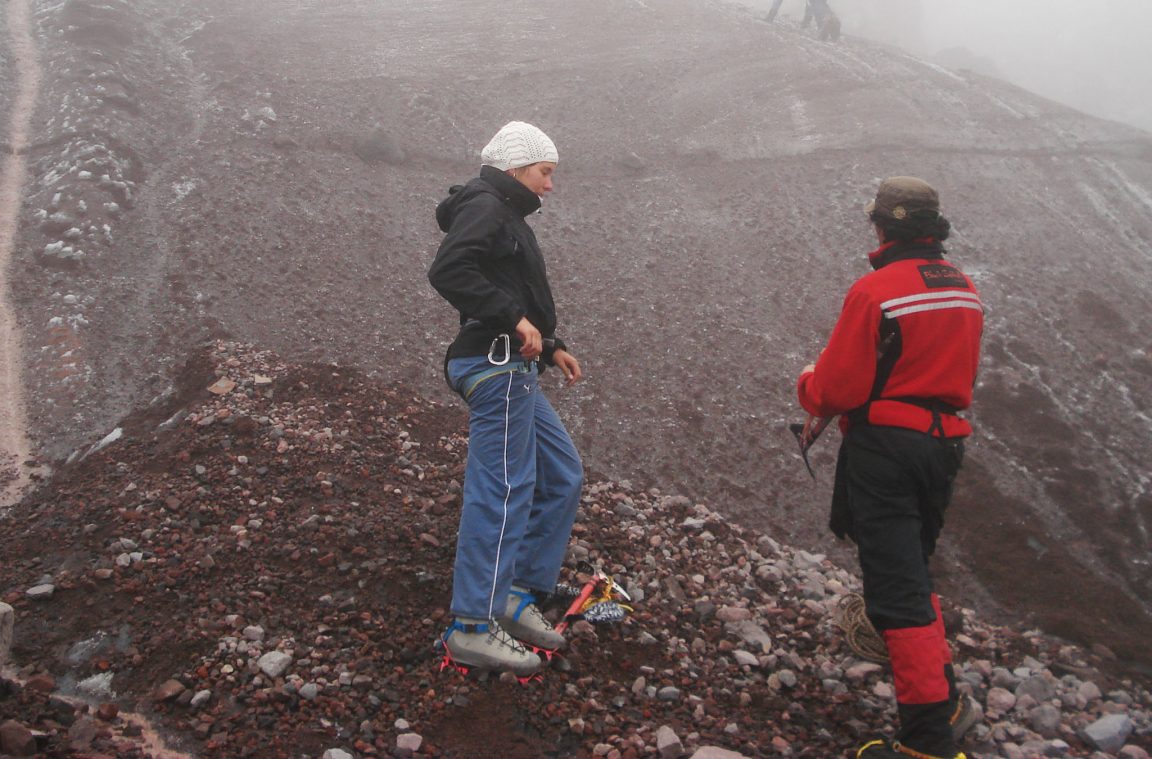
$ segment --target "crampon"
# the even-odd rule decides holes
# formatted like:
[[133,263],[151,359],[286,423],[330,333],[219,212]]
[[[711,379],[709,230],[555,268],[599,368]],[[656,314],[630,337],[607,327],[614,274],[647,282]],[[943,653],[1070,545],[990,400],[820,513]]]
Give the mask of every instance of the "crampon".
[[[442,639],[437,639],[433,647],[435,654],[440,656],[438,672],[442,673],[448,669],[466,677],[472,673],[493,672],[499,673],[495,670],[487,670],[456,662]],[[520,684],[525,685],[535,681],[543,681],[542,672],[538,671],[530,675],[522,676],[513,675]],[[544,656],[546,661],[550,661],[552,656],[556,655],[556,651],[547,651],[529,646],[528,648],[539,655]]]

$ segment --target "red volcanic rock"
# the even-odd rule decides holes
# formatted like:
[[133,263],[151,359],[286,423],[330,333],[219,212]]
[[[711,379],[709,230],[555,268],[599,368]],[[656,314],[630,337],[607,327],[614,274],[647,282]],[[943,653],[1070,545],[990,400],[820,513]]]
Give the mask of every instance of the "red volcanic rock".
[[0,724],[0,753],[8,754],[19,757],[35,755],[37,748],[35,738],[31,731],[24,725],[14,720],[7,720]]

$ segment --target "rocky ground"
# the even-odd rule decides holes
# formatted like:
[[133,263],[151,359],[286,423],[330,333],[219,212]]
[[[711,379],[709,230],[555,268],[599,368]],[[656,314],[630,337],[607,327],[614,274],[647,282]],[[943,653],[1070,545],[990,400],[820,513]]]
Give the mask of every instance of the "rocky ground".
[[[0,590],[17,615],[17,641],[1,713],[38,732],[54,753],[125,753],[109,741],[138,742],[122,713],[139,708],[196,755],[319,754],[328,748],[392,753],[405,719],[428,754],[468,756],[494,745],[525,756],[650,751],[666,726],[688,750],[712,744],[753,755],[833,756],[888,718],[882,674],[857,669],[827,613],[850,580],[851,554],[823,530],[834,443],[820,441],[812,486],[784,426],[797,419],[791,381],[822,344],[846,285],[863,271],[868,238],[859,207],[882,175],[916,172],[940,185],[957,232],[949,247],[991,306],[970,451],[937,569],[953,611],[968,679],[989,718],[971,739],[978,754],[1019,751],[1090,755],[1083,728],[1098,719],[1147,749],[1147,684],[1128,678],[1149,665],[1151,483],[1143,451],[1150,432],[1152,142],[1146,133],[1090,118],[982,76],[943,69],[846,35],[839,46],[820,43],[790,20],[769,26],[747,11],[704,0],[455,3],[448,0],[30,0],[43,77],[19,233],[8,276],[24,335],[25,379],[38,460],[60,474],[0,521]],[[427,647],[443,624],[464,419],[437,375],[454,317],[423,280],[438,239],[430,211],[448,185],[472,175],[481,142],[512,116],[537,122],[557,139],[563,158],[556,191],[534,224],[550,262],[565,336],[584,363],[589,381],[555,397],[594,473],[571,569],[584,550],[644,595],[632,620],[616,628],[577,629],[572,653],[539,684],[468,681],[437,672]],[[232,347],[187,361],[188,346],[227,336],[280,352],[287,365]],[[83,683],[92,705],[83,720],[57,698]],[[0,108],[13,102],[10,51],[0,49]],[[293,657],[284,673],[265,675],[255,662],[275,648]],[[218,368],[240,386],[214,396]],[[1079,641],[1084,651],[1040,635],[1039,628]]]
[[603,474],[713,502],[726,516],[849,564],[852,555],[824,530],[835,441],[812,452],[819,482],[808,480],[785,425],[797,419],[793,378],[823,345],[846,286],[863,272],[870,237],[859,209],[881,176],[920,173],[940,186],[957,233],[949,244],[954,259],[974,276],[989,305],[986,351],[972,416],[976,427],[941,563],[942,588],[965,604],[1088,643],[1103,642],[1127,660],[1149,665],[1151,484],[1142,451],[1152,431],[1148,240],[1152,238],[1152,143],[1146,133],[1096,120],[982,76],[946,70],[846,35],[838,46],[820,42],[789,18],[768,26],[752,11],[704,0],[544,0],[527,9],[509,0],[462,6],[449,0],[138,0],[30,0],[43,73],[19,237],[8,276],[23,334],[29,414],[39,462],[52,467],[105,435],[122,416],[162,391],[191,344],[228,335],[303,361],[335,361],[410,384],[431,400],[448,401],[438,368],[456,318],[426,285],[425,272],[439,239],[431,211],[448,186],[475,173],[477,147],[512,115],[538,123],[554,136],[563,155],[556,191],[534,224],[548,258],[565,338],[585,365],[588,381],[557,398],[587,461]]
[[[444,627],[466,444],[464,411],[331,363],[297,365],[246,345],[218,342],[197,351],[181,366],[171,390],[133,414],[0,521],[0,599],[15,610],[15,643],[0,683],[0,753],[16,756],[101,757],[359,757],[836,757],[892,724],[892,688],[886,668],[855,654],[838,622],[840,601],[859,587],[852,573],[826,559],[735,524],[721,513],[725,504],[589,477],[564,576],[576,584],[583,564],[602,568],[630,591],[635,611],[620,624],[574,624],[569,649],[534,682],[441,670],[431,645]],[[944,598],[963,686],[983,716],[965,741],[973,757],[1147,757],[1152,744],[1152,682],[1120,672],[1107,647],[1085,650],[1035,631],[994,626]],[[160,731],[168,748],[149,743],[144,717]]]

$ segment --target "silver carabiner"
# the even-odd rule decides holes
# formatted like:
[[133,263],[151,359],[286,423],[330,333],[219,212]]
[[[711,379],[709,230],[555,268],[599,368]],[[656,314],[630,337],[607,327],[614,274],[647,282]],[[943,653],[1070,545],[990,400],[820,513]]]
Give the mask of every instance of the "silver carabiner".
[[[508,364],[510,360],[510,336],[503,332],[492,341],[487,357],[490,364],[497,366],[502,366]],[[501,340],[503,341],[503,359],[497,360],[494,355]]]

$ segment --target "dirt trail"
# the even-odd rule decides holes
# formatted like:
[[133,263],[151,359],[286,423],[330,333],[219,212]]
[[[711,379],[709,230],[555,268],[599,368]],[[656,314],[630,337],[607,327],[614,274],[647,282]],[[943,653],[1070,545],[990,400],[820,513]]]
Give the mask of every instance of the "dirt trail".
[[7,273],[16,235],[26,172],[24,152],[27,145],[30,125],[38,95],[41,74],[35,44],[32,37],[30,0],[8,0],[5,16],[5,32],[15,74],[15,91],[6,126],[10,150],[2,156],[0,166],[0,511],[17,500],[29,486],[29,469],[22,464],[28,459],[31,449],[27,433],[22,380],[22,358],[20,329],[10,303]]

